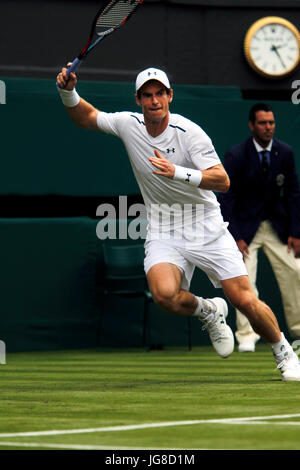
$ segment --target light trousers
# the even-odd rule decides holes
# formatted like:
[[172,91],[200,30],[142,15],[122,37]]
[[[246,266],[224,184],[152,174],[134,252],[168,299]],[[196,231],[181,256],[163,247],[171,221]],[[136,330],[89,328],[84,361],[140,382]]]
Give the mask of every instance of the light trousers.
[[[245,262],[251,286],[258,297],[259,295],[256,284],[257,272],[258,250],[261,248],[267,257],[270,263],[277,281],[280,290],[286,321],[290,335],[294,338],[300,338],[300,259],[295,257],[292,249],[288,254],[287,245],[281,242],[269,221],[263,221],[260,226],[248,248],[250,253],[245,255]],[[249,341],[257,342],[260,337],[254,332],[247,318],[240,312],[236,309],[236,324],[237,328],[235,335],[238,343]]]

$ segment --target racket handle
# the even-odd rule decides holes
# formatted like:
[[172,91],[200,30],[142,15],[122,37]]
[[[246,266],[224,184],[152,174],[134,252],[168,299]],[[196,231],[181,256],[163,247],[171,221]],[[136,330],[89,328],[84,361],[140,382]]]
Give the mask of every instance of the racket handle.
[[75,72],[75,71],[80,65],[82,61],[83,60],[81,60],[77,58],[72,62],[72,65],[68,68],[67,73],[69,77],[70,73]]
[[[82,61],[83,60],[81,60],[77,58],[72,62],[72,64],[67,70],[67,74],[69,78],[71,72],[73,72],[78,68]],[[57,82],[56,81],[56,85],[59,89],[60,88]]]

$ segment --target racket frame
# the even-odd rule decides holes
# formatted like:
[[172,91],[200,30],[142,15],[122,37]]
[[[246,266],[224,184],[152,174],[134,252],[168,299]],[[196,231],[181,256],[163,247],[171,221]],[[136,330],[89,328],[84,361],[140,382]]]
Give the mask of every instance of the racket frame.
[[[121,26],[126,23],[135,11],[136,11],[137,7],[143,3],[143,0],[139,0],[135,7],[128,15],[124,17],[123,21],[122,21],[114,27],[111,27],[101,33],[96,33],[96,28],[98,20],[101,15],[109,5],[109,3],[99,9],[94,18],[91,28],[89,37],[87,42],[76,58],[74,60],[71,65],[67,70],[68,78],[71,73],[75,71],[80,65],[84,59],[93,48],[102,40]],[[99,37],[92,43],[93,38],[95,34]]]

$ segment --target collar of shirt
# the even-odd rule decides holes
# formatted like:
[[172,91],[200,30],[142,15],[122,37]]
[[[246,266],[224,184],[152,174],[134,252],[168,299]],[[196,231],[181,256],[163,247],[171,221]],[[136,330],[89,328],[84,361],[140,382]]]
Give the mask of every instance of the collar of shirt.
[[267,150],[269,153],[268,152],[267,157],[268,163],[270,163],[270,155],[272,147],[273,140],[271,140],[266,148],[261,147],[261,145],[257,143],[255,139],[253,137],[253,142],[256,149],[259,155],[260,161],[262,160],[262,156],[260,152]]

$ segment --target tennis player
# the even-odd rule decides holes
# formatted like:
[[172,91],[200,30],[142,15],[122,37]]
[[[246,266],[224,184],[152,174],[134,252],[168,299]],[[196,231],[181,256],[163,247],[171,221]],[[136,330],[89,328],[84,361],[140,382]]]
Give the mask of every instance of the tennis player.
[[228,357],[234,349],[233,333],[226,323],[228,307],[224,299],[219,297],[208,299],[192,294],[189,289],[195,266],[205,272],[215,287],[221,287],[230,303],[247,317],[252,327],[270,346],[283,380],[300,381],[300,368],[297,356],[279,328],[275,315],[267,305],[258,299],[251,289],[243,259],[224,221],[214,192],[226,192],[230,184],[229,179],[210,139],[201,127],[180,115],[170,113],[169,107],[173,99],[173,92],[168,77],[162,70],[151,68],[140,72],[136,79],[136,101],[143,113],[127,112],[108,113],[100,111],[80,97],[76,90],[77,76],[72,72],[69,81],[64,67],[57,77],[58,90],[70,118],[80,127],[104,132],[119,137],[124,143],[147,210],[148,230],[145,245],[145,269],[150,290],[156,303],[163,309],[173,314],[197,316],[207,329],[216,352],[222,357]]

